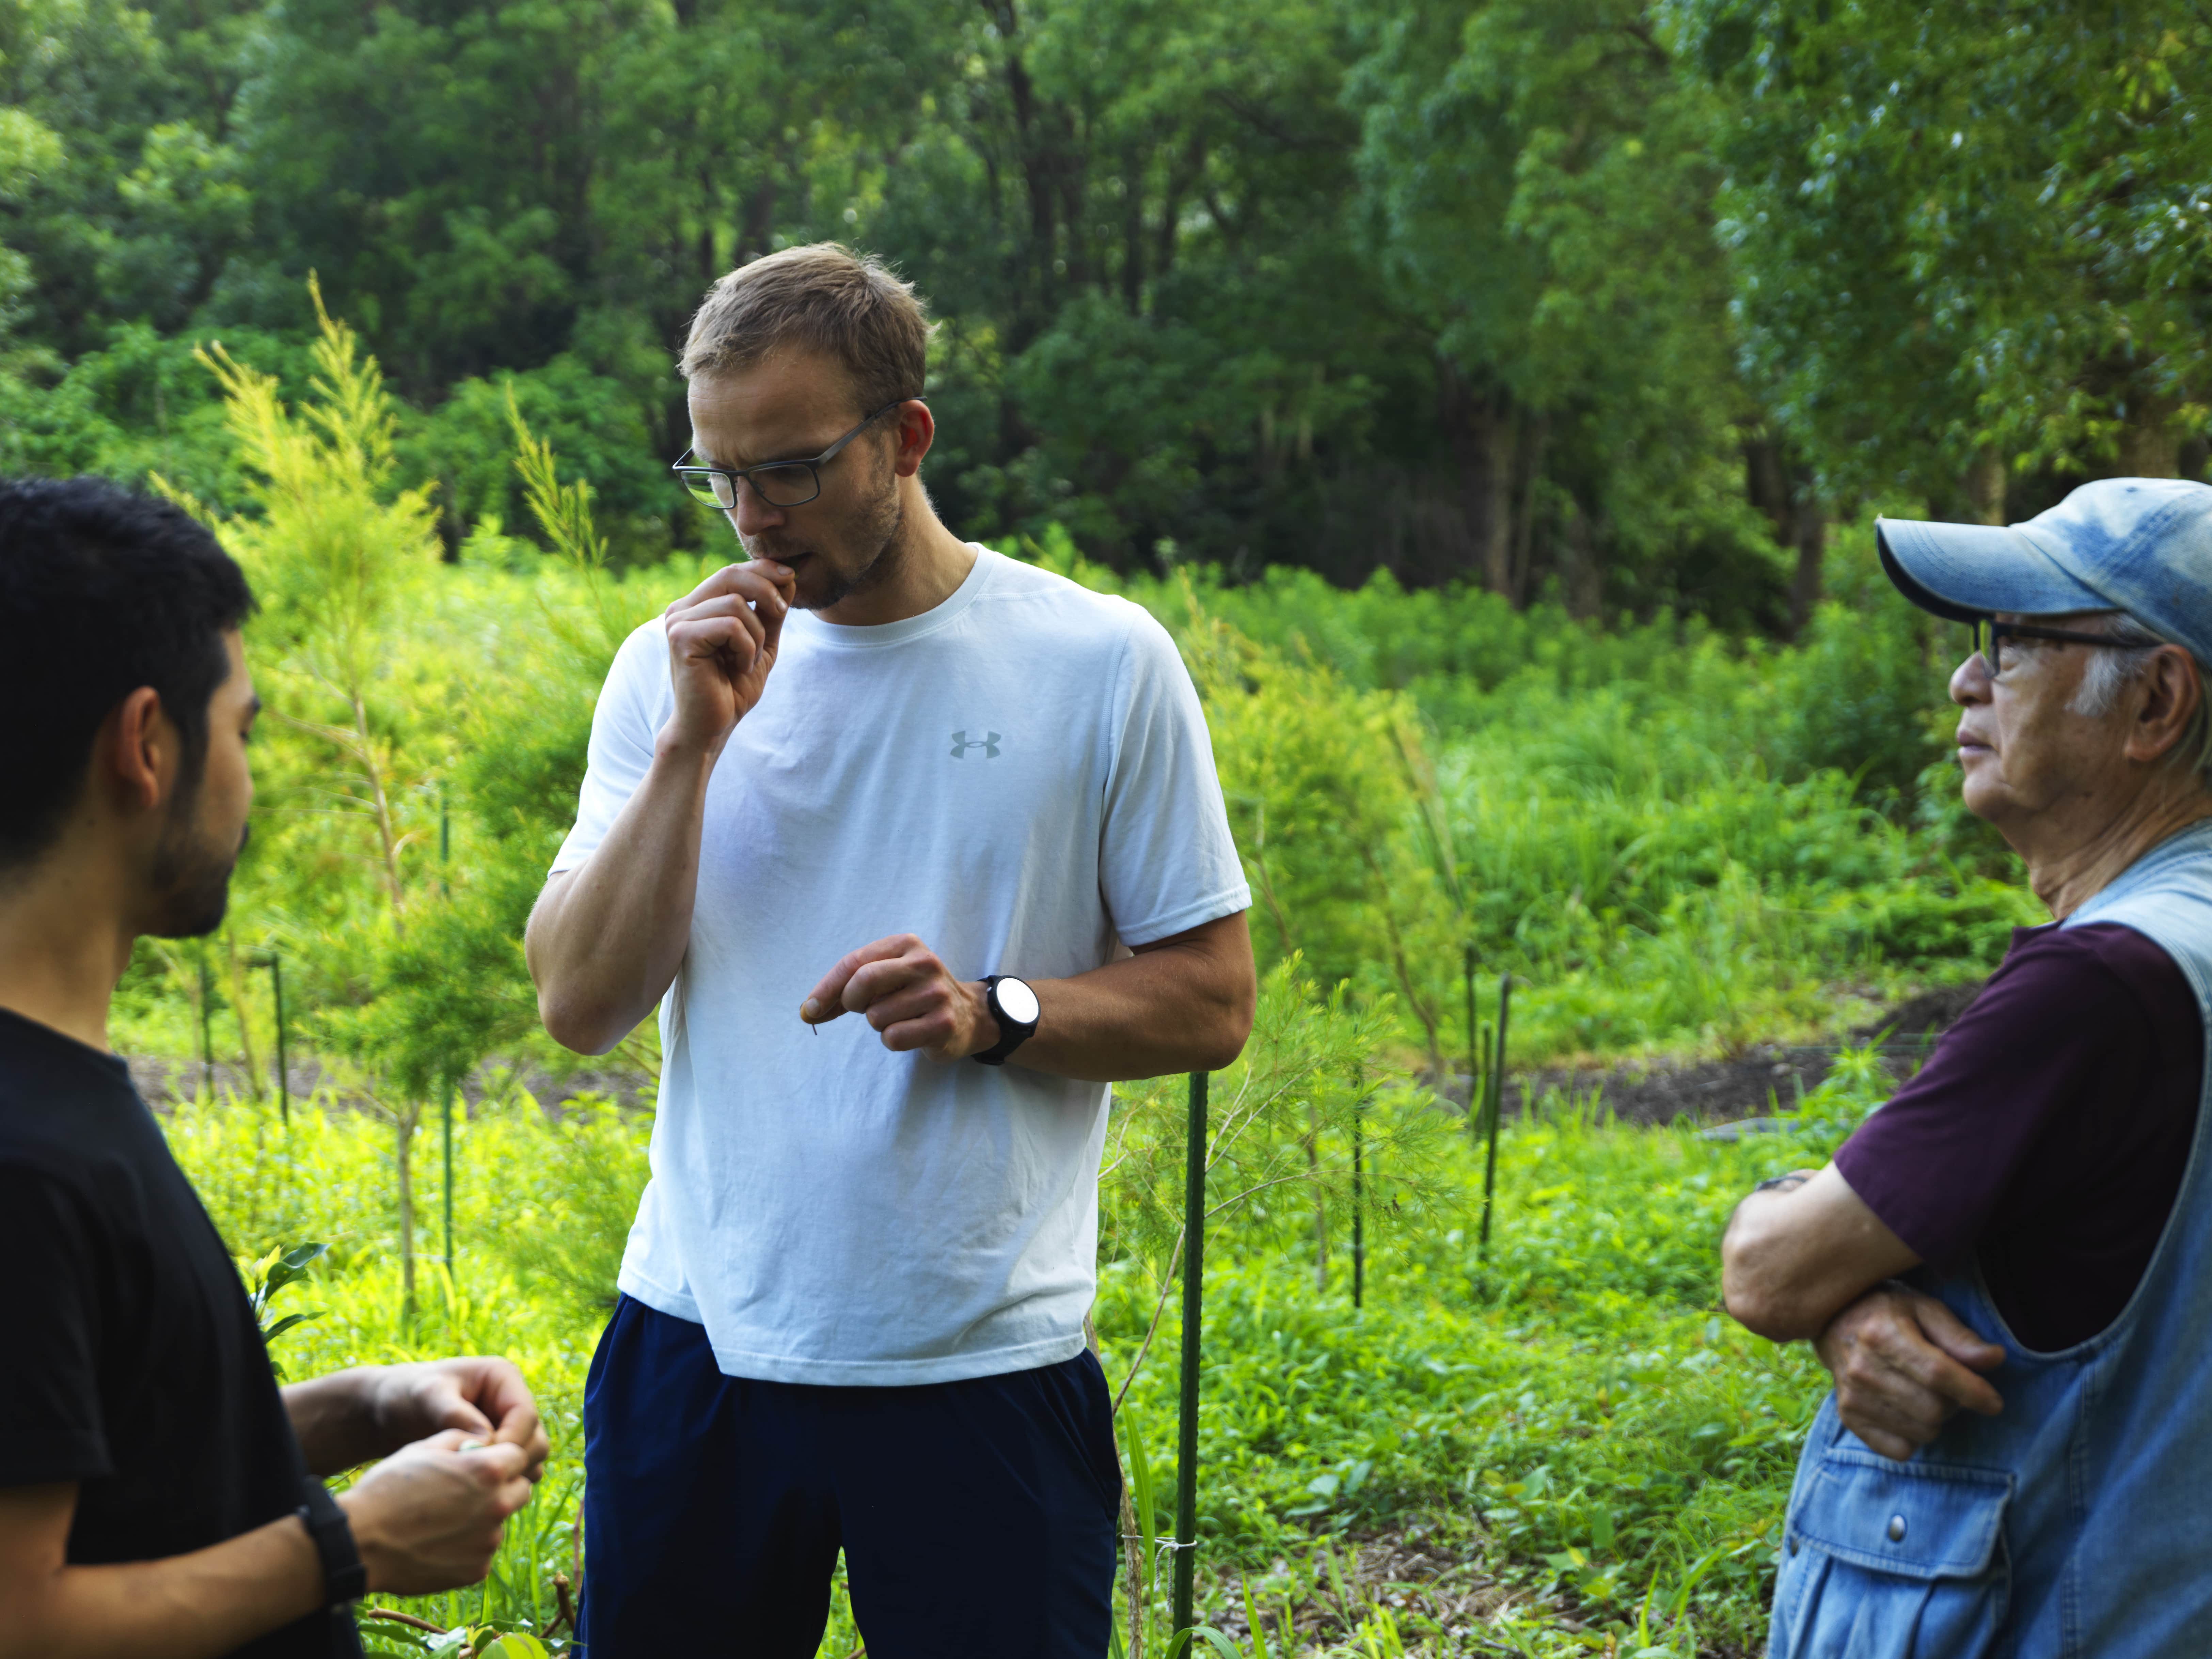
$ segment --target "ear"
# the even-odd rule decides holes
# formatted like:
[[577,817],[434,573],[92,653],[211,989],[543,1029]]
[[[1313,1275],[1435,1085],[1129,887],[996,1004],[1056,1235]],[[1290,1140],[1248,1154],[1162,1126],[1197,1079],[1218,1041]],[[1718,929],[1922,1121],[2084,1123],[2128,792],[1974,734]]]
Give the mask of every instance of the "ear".
[[158,692],[151,687],[141,687],[129,694],[117,707],[102,730],[106,740],[94,753],[94,786],[115,788],[127,809],[148,811],[161,803],[173,778],[179,757],[180,738],[162,708]]
[[2124,751],[2130,759],[2149,764],[2167,755],[2187,731],[2203,696],[2202,680],[2194,660],[2181,647],[2167,646],[2157,650],[2141,681],[2142,701],[2132,723]]
[[917,398],[908,400],[900,407],[896,430],[897,446],[895,454],[895,471],[901,478],[915,475],[933,442],[933,418],[926,404]]

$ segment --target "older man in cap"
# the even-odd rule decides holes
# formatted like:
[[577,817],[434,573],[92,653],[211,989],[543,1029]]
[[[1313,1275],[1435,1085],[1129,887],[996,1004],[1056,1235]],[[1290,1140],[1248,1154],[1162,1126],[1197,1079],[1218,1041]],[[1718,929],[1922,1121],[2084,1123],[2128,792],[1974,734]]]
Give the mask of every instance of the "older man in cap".
[[2212,486],[2171,480],[2114,479],[2082,486],[2051,511],[2011,528],[1881,520],[1884,568],[1910,601],[1988,633],[1951,678],[1965,802],[2014,847],[2054,925],[2017,930],[2005,962],[1919,1073],[1821,1168],[1765,1182],[1739,1206],[1723,1243],[1725,1300],[1742,1324],[1777,1340],[1811,1338],[1836,1383],[1810,1430],[1790,1504],[1770,1640],[1772,1659],[2160,1655],[2212,1652],[2212,1581],[2201,1530],[2212,1459],[2212,1161],[2198,1155],[2212,981],[2212,725],[2202,677],[2212,657]]

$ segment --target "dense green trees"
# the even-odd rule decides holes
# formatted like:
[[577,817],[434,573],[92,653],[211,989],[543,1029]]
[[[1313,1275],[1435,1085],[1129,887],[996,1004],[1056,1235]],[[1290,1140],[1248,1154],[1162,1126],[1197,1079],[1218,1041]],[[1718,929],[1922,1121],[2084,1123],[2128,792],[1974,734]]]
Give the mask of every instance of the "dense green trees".
[[2212,137],[2203,119],[2212,24],[2201,12],[2141,3],[2038,5],[1990,0],[1932,10],[1898,0],[1684,0],[1674,9],[1686,56],[1724,95],[1735,118],[1717,131],[1729,176],[1718,204],[1741,299],[1745,356],[1781,422],[1820,463],[1830,491],[1917,490],[1956,515],[2002,522],[2035,512],[2083,477],[2201,471],[2211,380],[2212,245],[2207,233]]
[[1577,612],[1686,607],[1732,623],[1802,623],[1818,593],[1825,524],[1864,506],[2015,518],[2097,471],[2194,470],[2205,456],[2208,140],[2195,114],[2207,25],[2143,5],[1977,3],[1931,14],[1894,0],[1212,0],[1200,8],[1131,0],[398,0],[372,9],[323,0],[17,0],[0,14],[0,467],[163,474],[226,507],[249,504],[193,344],[215,337],[298,395],[313,332],[307,275],[362,330],[406,403],[395,483],[432,487],[443,544],[526,520],[505,462],[507,396],[592,480],[617,558],[641,558],[710,533],[660,471],[687,437],[671,351],[701,290],[732,262],[831,234],[884,252],[921,283],[945,323],[931,387],[943,434],[931,482],[952,520],[978,536],[1067,526],[1090,554],[1126,567],[1199,556],[1240,573],[1291,562],[1348,581],[1381,567],[1413,583],[1467,579],[1524,603],[1549,590]]

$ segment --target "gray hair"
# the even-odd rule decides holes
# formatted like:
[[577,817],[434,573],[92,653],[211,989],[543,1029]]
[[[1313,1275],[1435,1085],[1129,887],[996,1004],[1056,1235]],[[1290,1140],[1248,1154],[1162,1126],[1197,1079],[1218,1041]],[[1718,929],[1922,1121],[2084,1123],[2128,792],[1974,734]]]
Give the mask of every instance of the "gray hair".
[[[2098,625],[2088,629],[2124,642],[2119,648],[2093,649],[2081,681],[2068,707],[2070,712],[2097,719],[2110,714],[2124,690],[2144,676],[2158,648],[2172,642],[2126,611],[2115,610],[2090,619]],[[2203,664],[2197,664],[2200,689],[2198,702],[2180,738],[2163,758],[2162,763],[2193,773],[2201,787],[2212,791],[2212,687],[2206,686]]]

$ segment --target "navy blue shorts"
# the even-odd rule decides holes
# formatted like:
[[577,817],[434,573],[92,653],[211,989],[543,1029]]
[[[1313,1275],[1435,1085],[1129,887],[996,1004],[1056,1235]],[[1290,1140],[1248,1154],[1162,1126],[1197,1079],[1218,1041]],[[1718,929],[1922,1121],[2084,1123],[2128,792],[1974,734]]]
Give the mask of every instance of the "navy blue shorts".
[[586,1659],[650,1659],[676,1652],[744,1654],[750,1659],[814,1659],[826,1625],[834,1564],[843,1549],[854,1613],[872,1659],[1097,1659],[1108,1650],[1121,1489],[1105,1376],[1093,1355],[1000,1376],[915,1386],[817,1386],[729,1377],[717,1369],[702,1327],[623,1297],[597,1349],[585,1389],[585,1573],[579,1636]]

